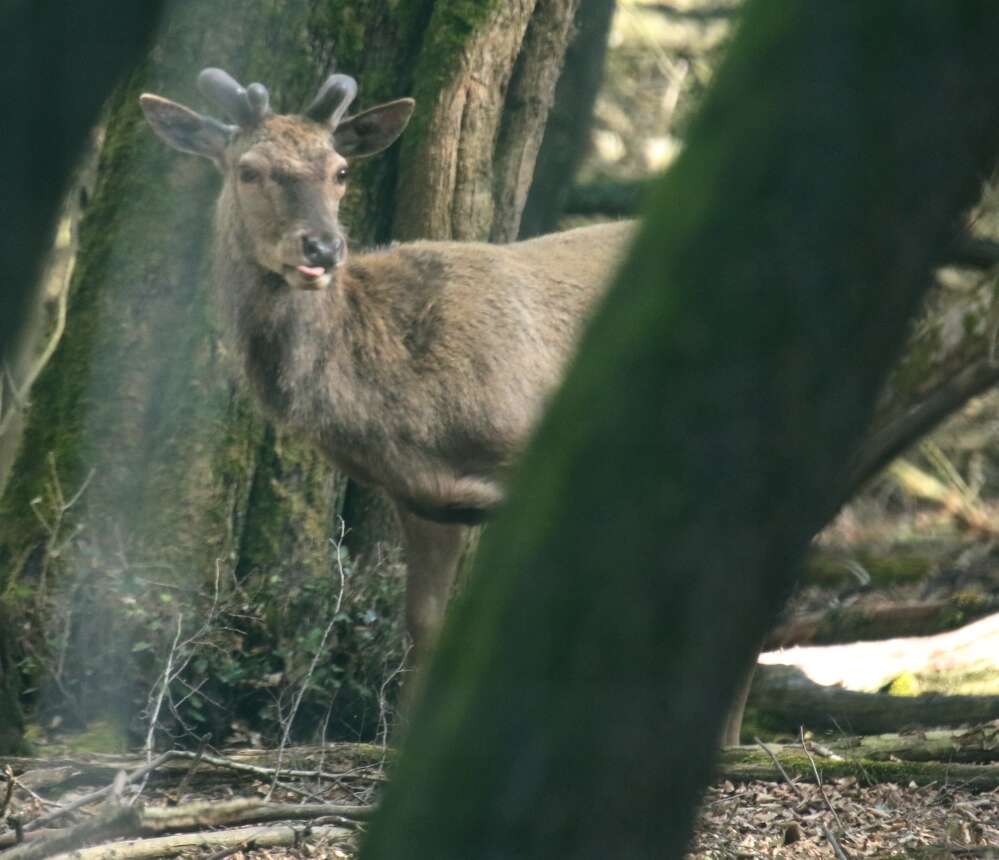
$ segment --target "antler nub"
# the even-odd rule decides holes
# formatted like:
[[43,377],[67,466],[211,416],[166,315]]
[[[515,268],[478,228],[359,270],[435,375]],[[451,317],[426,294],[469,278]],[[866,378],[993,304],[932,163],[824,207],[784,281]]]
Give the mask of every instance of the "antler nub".
[[268,91],[262,84],[256,83],[245,89],[225,71],[217,68],[206,68],[198,75],[198,88],[208,98],[213,101],[228,115],[242,127],[249,127],[257,124],[270,112]]
[[305,112],[305,116],[317,122],[324,122],[336,126],[356,96],[358,87],[357,83],[352,77],[342,74],[334,74],[329,77],[320,88],[315,98]]
[[258,120],[262,119],[271,113],[269,103],[269,95],[268,91],[264,85],[260,83],[251,83],[246,91],[249,102],[255,113]]

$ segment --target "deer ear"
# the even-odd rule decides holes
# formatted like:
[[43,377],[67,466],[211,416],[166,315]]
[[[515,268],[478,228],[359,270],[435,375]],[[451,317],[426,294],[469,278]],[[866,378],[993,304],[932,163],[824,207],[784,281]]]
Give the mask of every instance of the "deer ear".
[[407,125],[415,107],[415,103],[412,99],[404,98],[380,105],[345,119],[338,125],[333,134],[334,146],[337,152],[347,158],[358,158],[370,156],[384,150],[396,140]]
[[223,153],[236,128],[197,113],[179,104],[152,94],[142,94],[139,100],[146,119],[157,135],[172,147],[180,151],[208,158],[221,165]]

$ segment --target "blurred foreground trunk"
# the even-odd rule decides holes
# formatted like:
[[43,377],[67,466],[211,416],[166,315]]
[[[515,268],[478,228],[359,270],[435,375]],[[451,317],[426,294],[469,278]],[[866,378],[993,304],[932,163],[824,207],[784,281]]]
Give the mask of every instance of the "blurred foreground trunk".
[[[56,216],[76,160],[110,89],[144,52],[159,18],[162,0],[137,4],[128,0],[107,0],[98,10],[86,4],[67,5],[53,0],[10,0],[0,13],[0,75],[5,85],[4,133],[0,137],[0,188],[4,188],[4,205],[0,210],[0,308],[0,366],[13,361],[37,293],[42,263],[53,238]],[[17,626],[5,608],[0,605],[0,751],[21,747],[22,718],[18,698]],[[10,397],[9,376],[0,381],[0,396]],[[6,408],[0,403],[0,422]],[[6,577],[0,571],[0,589]]]
[[797,573],[811,537],[835,511],[889,369],[903,345],[908,322],[999,150],[999,110],[992,95],[999,84],[999,8],[988,2],[920,7],[898,2],[782,6],[752,1],[674,169],[658,186],[636,246],[521,468],[508,506],[485,536],[469,590],[447,628],[400,761],[362,854],[363,858],[681,858],[690,838],[694,808],[712,771],[724,711]]

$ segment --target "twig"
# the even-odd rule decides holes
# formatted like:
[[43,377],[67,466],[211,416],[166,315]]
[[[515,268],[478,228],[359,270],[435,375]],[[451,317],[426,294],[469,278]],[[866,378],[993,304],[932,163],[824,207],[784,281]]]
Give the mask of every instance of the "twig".
[[877,474],[916,441],[926,435],[939,423],[972,397],[986,390],[999,380],[999,364],[986,357],[964,367],[935,388],[904,413],[894,418],[870,435],[850,466],[843,496],[844,501],[856,493],[857,489]]
[[804,802],[806,799],[800,788],[791,778],[787,773],[774,754],[758,737],[754,737],[754,741],[771,759],[776,767],[790,787],[794,792],[798,799]]
[[[48,800],[42,797],[30,787],[16,777],[12,778],[11,786],[24,792],[30,796],[39,806],[51,808],[58,807],[58,803]],[[8,787],[8,792],[11,790]]]
[[0,801],[0,819],[4,816],[12,796],[15,780],[12,768],[8,765],[4,767],[3,775],[7,784],[5,794],[2,801]]
[[[161,677],[159,689],[149,723],[145,745],[147,761],[151,761],[155,731],[161,707],[172,677],[174,660],[177,650],[177,646],[182,632],[183,618],[183,613],[179,613],[177,617],[177,630],[167,658],[167,662]],[[145,788],[148,777],[148,772],[130,802],[133,805]]]
[[278,751],[278,759],[273,780],[267,792],[266,799],[270,800],[278,781],[292,726],[305,693],[317,667],[320,658],[324,655],[327,641],[332,632],[342,605],[342,601],[345,588],[345,578],[342,551],[343,542],[346,532],[345,520],[338,516],[339,535],[329,540],[335,548],[336,566],[339,577],[339,591],[333,612],[311,661],[307,672],[295,694],[290,712],[284,722],[282,736]]
[[8,366],[4,363],[4,369],[8,380],[10,391],[16,407],[9,410],[5,415],[0,412],[0,437],[4,436],[9,427],[15,413],[27,409],[27,394],[50,361],[64,333],[66,321],[70,279],[67,278],[57,298],[55,325],[43,351],[27,373],[19,386],[15,382]]
[[[344,774],[336,774],[320,770],[306,770],[294,769],[290,770],[266,767],[235,762],[220,756],[205,754],[201,758],[206,763],[231,770],[269,779],[275,776],[281,776],[285,778],[310,779],[318,779],[336,782],[344,778]],[[176,758],[192,758],[197,754],[187,751],[176,750],[172,755]]]
[[850,860],[849,856],[842,847],[834,833],[824,826],[821,829],[824,836],[831,846],[836,856],[837,860]]
[[387,750],[389,743],[389,719],[390,707],[388,703],[387,690],[390,684],[401,674],[406,671],[412,644],[410,643],[406,648],[398,665],[389,673],[385,677],[379,689],[379,741],[382,747]]
[[833,816],[838,826],[841,833],[846,831],[842,821],[830,801],[824,789],[823,784],[813,757],[807,747],[804,735],[803,726],[799,730],[800,744],[808,759],[814,773],[819,791],[827,807]]
[[198,748],[191,761],[191,765],[185,773],[174,794],[178,801],[182,797],[194,774],[203,758],[206,746],[211,738],[211,733],[206,733],[201,737]]

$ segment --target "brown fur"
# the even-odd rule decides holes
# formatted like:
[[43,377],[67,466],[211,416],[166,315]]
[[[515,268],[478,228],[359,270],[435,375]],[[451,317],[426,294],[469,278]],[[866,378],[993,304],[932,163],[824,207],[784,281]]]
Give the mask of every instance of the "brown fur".
[[[329,129],[298,117],[271,117],[254,130],[238,133],[215,158],[226,177],[217,213],[215,278],[236,347],[256,394],[276,418],[311,438],[347,475],[384,490],[396,503],[406,538],[409,569],[407,621],[418,650],[428,647],[437,630],[462,544],[463,527],[502,501],[505,481],[572,353],[583,321],[607,282],[634,228],[628,222],[592,226],[505,246],[450,242],[414,242],[358,255],[337,266],[324,289],[308,289],[281,274],[296,265],[303,231],[323,229],[341,233],[336,214],[343,190],[331,177],[344,161],[333,149]],[[239,166],[263,167],[268,180],[241,184]]]

